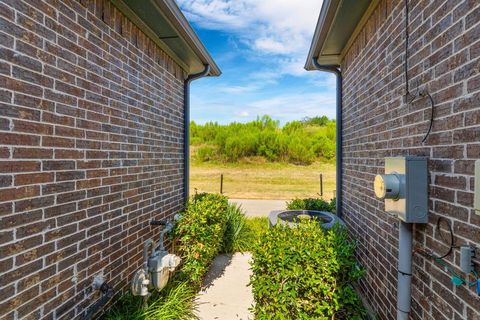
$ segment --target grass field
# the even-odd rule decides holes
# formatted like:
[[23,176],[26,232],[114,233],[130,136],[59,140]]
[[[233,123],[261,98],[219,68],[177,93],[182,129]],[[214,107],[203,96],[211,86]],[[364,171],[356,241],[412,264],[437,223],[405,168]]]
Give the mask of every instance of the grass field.
[[291,199],[297,197],[319,197],[319,174],[323,173],[323,196],[326,200],[332,198],[335,188],[335,165],[331,163],[317,163],[307,166],[299,166],[291,164],[279,163],[203,163],[192,161],[190,173],[190,192],[194,193],[195,189],[199,192],[220,192],[220,176],[223,172],[224,178],[223,191],[229,198],[252,199]]

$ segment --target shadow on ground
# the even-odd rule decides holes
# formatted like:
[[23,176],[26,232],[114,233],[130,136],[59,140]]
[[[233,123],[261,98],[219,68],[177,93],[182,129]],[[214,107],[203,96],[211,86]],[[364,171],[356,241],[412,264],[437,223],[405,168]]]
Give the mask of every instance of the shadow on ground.
[[213,283],[217,279],[223,276],[227,267],[231,264],[233,255],[231,254],[221,254],[215,258],[210,267],[209,271],[207,273],[202,286],[202,290],[208,289]]

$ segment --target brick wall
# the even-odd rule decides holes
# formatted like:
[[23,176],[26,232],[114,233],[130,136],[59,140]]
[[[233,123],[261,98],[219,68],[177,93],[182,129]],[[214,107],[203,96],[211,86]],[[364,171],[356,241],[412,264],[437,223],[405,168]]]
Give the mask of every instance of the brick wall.
[[0,0],[0,319],[66,319],[79,318],[79,314],[100,295],[91,291],[92,278],[99,273],[118,290],[125,288],[132,272],[140,266],[142,242],[157,231],[148,227],[148,219],[170,216],[181,208],[183,187],[183,71],[163,52],[106,0],[27,0]]
[[[480,158],[480,2],[476,0],[461,0],[410,1],[410,45],[409,74],[412,93],[418,86],[428,88],[435,102],[435,120],[432,133],[425,143],[420,143],[429,126],[430,105],[427,99],[421,99],[407,106],[403,101],[405,90],[403,73],[404,51],[404,1],[381,1],[345,57],[342,67],[344,78],[344,128],[343,132],[344,144],[344,204],[346,221],[353,233],[360,241],[359,259],[369,270],[361,285],[362,291],[381,319],[396,319],[396,302],[398,239],[398,222],[384,212],[383,202],[375,198],[373,191],[373,179],[376,174],[383,173],[384,157],[406,155],[429,156],[430,194],[430,216],[428,225],[415,225],[414,247],[427,247],[438,254],[445,253],[448,249],[435,229],[437,218],[441,216],[451,221],[458,245],[474,244],[480,252],[480,216],[473,214],[474,161]],[[473,290],[464,286],[454,287],[444,269],[430,260],[416,254],[414,260],[412,319],[480,319],[480,299]],[[459,250],[455,249],[453,254],[445,260],[459,272]]]

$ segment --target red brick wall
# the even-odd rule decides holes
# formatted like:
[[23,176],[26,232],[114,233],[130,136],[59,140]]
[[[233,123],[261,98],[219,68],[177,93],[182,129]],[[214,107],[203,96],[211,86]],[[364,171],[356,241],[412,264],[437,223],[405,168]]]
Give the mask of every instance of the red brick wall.
[[[361,285],[364,294],[381,319],[396,319],[396,302],[398,239],[398,222],[385,213],[383,201],[376,199],[373,192],[373,179],[376,174],[383,173],[384,157],[406,155],[429,156],[430,194],[430,216],[428,225],[415,225],[414,247],[427,247],[439,255],[449,250],[435,230],[436,219],[441,216],[451,221],[458,245],[471,244],[476,246],[480,257],[480,216],[473,214],[474,161],[480,158],[480,2],[476,0],[461,0],[410,1],[410,47],[409,74],[412,93],[418,86],[428,88],[435,102],[435,120],[432,133],[425,143],[420,143],[427,130],[431,113],[429,101],[423,98],[407,106],[402,100],[405,92],[403,71],[404,53],[404,0],[381,1],[345,57],[342,67],[344,77],[343,134],[345,218],[354,235],[360,240],[359,260],[369,270]],[[430,260],[416,254],[414,259],[412,319],[480,319],[480,299],[473,290],[464,286],[454,287],[444,269]],[[445,261],[459,272],[459,249],[455,250]],[[477,258],[477,271],[480,262]]]
[[99,273],[118,290],[125,287],[132,272],[140,266],[142,242],[157,232],[148,226],[148,220],[171,215],[181,209],[183,186],[183,71],[174,62],[106,0],[25,0],[1,0],[0,8],[0,319],[73,319],[100,295],[91,291],[92,278]]

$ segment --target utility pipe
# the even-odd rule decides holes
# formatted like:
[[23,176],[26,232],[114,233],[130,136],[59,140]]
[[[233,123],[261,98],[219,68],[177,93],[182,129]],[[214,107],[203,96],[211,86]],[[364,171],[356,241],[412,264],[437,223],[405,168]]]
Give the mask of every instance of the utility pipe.
[[343,97],[342,92],[342,85],[343,81],[341,71],[337,66],[331,65],[322,65],[318,63],[318,57],[314,57],[312,60],[312,63],[316,70],[326,72],[332,73],[336,75],[336,213],[339,218],[342,218],[343,214],[342,187],[343,160],[342,147],[343,142],[342,135],[343,120],[342,117],[342,101]]
[[185,79],[184,84],[184,199],[185,205],[188,201],[189,193],[189,183],[190,151],[189,147],[190,143],[189,135],[190,127],[190,86],[191,82],[200,78],[204,77],[208,75],[210,71],[210,65],[206,64],[203,71],[199,73],[190,75]]
[[411,309],[411,290],[412,268],[412,224],[400,221],[399,230],[399,245],[398,268],[398,278],[397,301],[397,320],[408,320]]
[[95,315],[109,302],[114,295],[114,290],[107,282],[103,282],[99,288],[96,289],[102,293],[102,297],[88,308],[87,311],[86,315],[81,319],[85,320],[92,320]]

